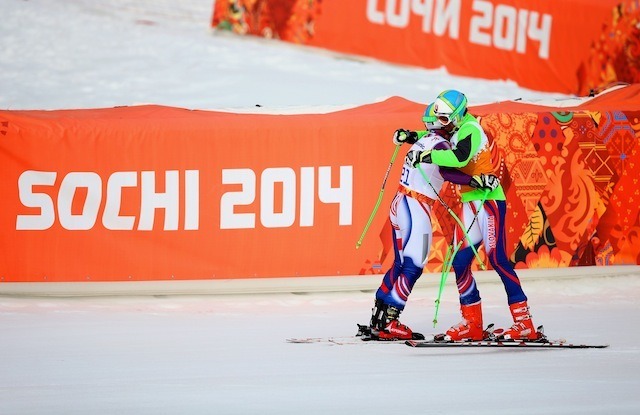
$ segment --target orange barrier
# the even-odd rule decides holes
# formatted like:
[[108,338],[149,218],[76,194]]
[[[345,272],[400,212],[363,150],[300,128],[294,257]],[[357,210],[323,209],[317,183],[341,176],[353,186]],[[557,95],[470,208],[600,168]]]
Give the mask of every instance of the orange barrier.
[[445,67],[450,74],[493,79],[512,80],[524,87],[538,90],[586,95],[590,91],[615,82],[640,83],[640,3],[636,0],[527,1],[523,0],[357,0],[341,1],[277,0],[217,0],[211,26],[244,34],[252,34],[312,45],[347,53],[373,57],[382,60],[431,68]]
[[[108,281],[352,275],[383,272],[390,263],[387,211],[403,161],[400,155],[390,174],[383,203],[360,250],[354,249],[377,197],[392,151],[391,134],[397,127],[420,129],[423,106],[397,97],[378,103],[327,114],[301,115],[264,115],[198,111],[156,106],[121,107],[106,109],[49,111],[0,111],[0,190],[3,195],[0,212],[0,281]],[[548,267],[582,265],[640,264],[639,188],[637,175],[640,129],[640,85],[635,85],[605,94],[570,110],[527,106],[508,102],[473,108],[495,145],[495,153],[512,214],[508,232],[509,247],[514,247],[512,259],[519,267]],[[427,270],[435,271],[441,266],[451,221],[444,209],[436,203],[435,241]],[[442,196],[455,205],[457,196],[451,187],[446,187]]]

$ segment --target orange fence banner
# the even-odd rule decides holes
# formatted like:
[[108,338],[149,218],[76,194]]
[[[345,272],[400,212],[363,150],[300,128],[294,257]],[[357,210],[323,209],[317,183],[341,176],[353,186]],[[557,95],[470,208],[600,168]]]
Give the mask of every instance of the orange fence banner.
[[534,2],[523,0],[311,0],[216,0],[211,26],[241,34],[252,34],[321,47],[340,52],[372,57],[386,61],[435,69],[445,67],[450,74],[513,81],[521,86],[537,90],[583,95],[615,82],[640,83],[640,2],[636,0],[582,0],[572,1],[542,0]]
[[[103,109],[44,111],[0,111],[0,190],[3,195],[0,212],[0,282],[168,280],[357,275],[383,272],[391,264],[388,210],[403,163],[403,148],[390,173],[383,202],[359,250],[355,246],[375,204],[394,146],[390,139],[395,128],[420,129],[423,105],[395,97],[382,102],[326,114],[272,115],[197,111],[152,105]],[[509,203],[508,248],[517,267],[552,267],[584,265],[640,264],[640,189],[636,172],[640,163],[640,84],[610,91],[574,108],[555,108],[508,102],[470,108],[479,118],[493,144]],[[437,271],[442,265],[450,222],[447,211],[436,202],[433,246],[427,270]],[[442,195],[454,206],[458,195],[447,185]]]

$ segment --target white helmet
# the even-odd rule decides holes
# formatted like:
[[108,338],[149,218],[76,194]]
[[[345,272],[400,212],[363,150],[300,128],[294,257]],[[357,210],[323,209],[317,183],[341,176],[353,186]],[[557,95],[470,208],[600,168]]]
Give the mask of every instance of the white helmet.
[[467,112],[467,97],[462,93],[455,90],[446,90],[438,95],[433,104],[433,108],[434,114],[440,123],[445,126],[451,123],[458,128],[460,122]]

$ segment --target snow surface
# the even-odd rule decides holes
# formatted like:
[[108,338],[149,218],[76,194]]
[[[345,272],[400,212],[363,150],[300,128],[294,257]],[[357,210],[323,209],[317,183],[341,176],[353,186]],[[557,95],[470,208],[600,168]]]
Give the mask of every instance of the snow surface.
[[[401,344],[289,344],[284,339],[304,337],[342,337],[355,334],[356,322],[367,323],[375,289],[324,293],[286,293],[239,295],[38,297],[0,296],[0,414],[323,414],[396,413],[445,414],[640,414],[640,267],[630,266],[628,272],[604,277],[556,278],[560,271],[546,270],[549,279],[522,279],[536,323],[544,325],[549,338],[564,338],[575,343],[609,343],[608,349],[568,350],[435,350],[411,349]],[[0,0],[2,15],[0,35],[0,109],[59,109],[104,107],[149,103],[201,109],[278,112],[315,112],[368,103],[396,95],[423,103],[443,89],[453,87],[465,91],[473,104],[519,98],[527,100],[557,99],[562,96],[521,89],[511,82],[492,82],[448,76],[445,72],[398,66],[258,39],[244,39],[213,33],[208,29],[212,0]],[[455,286],[445,289],[438,328],[432,328],[436,287],[420,281],[401,319],[426,334],[445,329],[459,320]],[[486,321],[502,326],[510,324],[504,291],[496,275],[495,282],[481,282]]]
[[26,0],[0,0],[2,15],[0,29],[0,109],[57,109],[106,107],[152,103],[195,109],[255,109],[259,104],[262,112],[282,110],[317,111],[371,103],[396,95],[418,102],[433,100],[442,89],[456,88],[466,92],[472,104],[521,98],[525,100],[553,99],[564,95],[541,93],[520,88],[513,81],[479,82],[471,78],[451,77],[443,70],[431,71],[412,67],[392,65],[264,39],[232,36],[210,30],[209,25],[214,0]]
[[[351,336],[356,332],[356,322],[367,323],[374,292],[361,292],[265,294],[261,295],[51,298],[0,298],[0,332],[3,336],[0,357],[0,414],[344,414],[377,413],[463,414],[636,414],[640,412],[640,303],[640,270],[631,266],[631,274],[612,277],[523,281],[536,323],[544,324],[547,335],[577,343],[610,343],[607,349],[565,350],[479,349],[413,349],[400,344],[363,343],[352,345],[286,343],[286,338]],[[432,334],[433,303],[437,287],[416,289],[402,317],[412,327]],[[499,283],[481,285],[485,320],[503,326],[510,324],[503,287]],[[453,285],[445,291],[438,326],[440,330],[459,321],[457,299]]]

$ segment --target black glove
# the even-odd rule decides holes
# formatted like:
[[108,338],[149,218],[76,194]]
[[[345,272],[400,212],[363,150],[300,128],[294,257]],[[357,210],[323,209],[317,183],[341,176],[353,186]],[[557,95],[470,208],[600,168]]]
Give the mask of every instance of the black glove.
[[470,181],[469,186],[478,189],[487,189],[492,191],[497,188],[500,184],[499,180],[495,175],[491,174],[485,175],[486,174],[481,174],[472,177]]
[[414,144],[418,138],[418,134],[414,131],[399,129],[394,132],[392,140],[395,145],[400,145],[404,143]]
[[431,151],[429,150],[421,152],[417,150],[413,150],[408,152],[405,158],[405,162],[410,165],[415,167],[418,163],[432,163],[431,156]]

